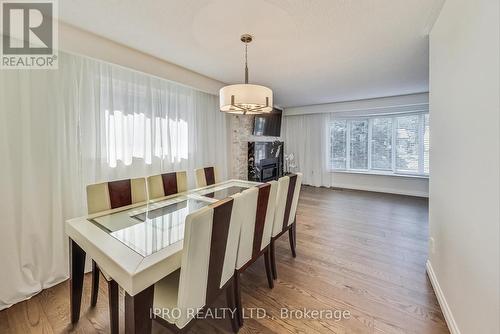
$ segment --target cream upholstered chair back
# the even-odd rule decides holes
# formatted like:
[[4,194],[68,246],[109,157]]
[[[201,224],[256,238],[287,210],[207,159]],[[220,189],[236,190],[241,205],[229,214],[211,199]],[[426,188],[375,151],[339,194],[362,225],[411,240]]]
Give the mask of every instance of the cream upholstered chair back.
[[234,217],[242,221],[240,239],[238,247],[238,256],[236,266],[237,270],[241,268],[260,253],[270,242],[274,218],[274,214],[278,184],[275,180],[247,190],[252,192],[248,199],[244,204],[244,209],[239,211],[243,217]]
[[291,204],[290,213],[288,219],[288,225],[292,224],[295,220],[295,219],[298,203],[301,187],[303,174],[301,173],[296,173],[296,178],[295,185],[293,193],[293,198]]
[[202,187],[210,185],[212,185],[219,182],[217,171],[215,167],[203,167],[205,168],[200,168],[195,170],[197,187]]
[[290,176],[284,176],[279,178],[277,182],[278,182],[276,201],[275,216],[273,224],[272,236],[275,237],[282,231],[286,205],[288,192],[290,181]]
[[87,187],[87,203],[88,213],[91,214],[146,201],[147,199],[145,178],[136,178],[134,179],[129,179],[113,181],[89,185]]
[[[276,207],[277,201],[276,203],[278,188],[278,181],[269,181],[270,186],[268,199],[263,230],[262,234],[262,238],[259,251],[263,249],[270,244],[274,222],[275,216]],[[254,253],[255,255],[257,245],[254,239]],[[260,193],[259,195],[259,201],[261,200]],[[258,203],[259,208],[261,203]],[[256,223],[257,227],[259,225]],[[256,212],[259,214],[259,211]]]
[[199,309],[214,301],[222,288],[234,275],[237,247],[240,230],[240,221],[231,219],[234,203],[233,198],[228,198],[196,211],[186,217],[182,258],[179,282],[177,305],[181,311],[181,315],[176,321],[177,327],[182,328],[195,316],[188,309]]
[[187,171],[179,171],[177,172],[164,173],[162,174],[149,176],[147,179],[149,199],[154,199],[163,197],[187,191]]
[[302,173],[298,173],[296,174],[291,174],[283,177],[278,180],[278,190],[275,220],[273,226],[273,237],[277,236],[281,232],[286,230],[289,225],[293,223],[298,203],[298,199],[300,191],[302,179]]
[[210,247],[211,241],[214,210],[211,206],[207,206],[191,214],[186,217],[180,275],[178,291],[178,298],[177,305],[181,311],[181,315],[177,320],[177,326],[182,329],[191,319],[188,313],[188,309],[195,309],[202,308],[206,303],[206,295],[210,256]]
[[239,236],[239,240],[237,254],[236,268],[239,269],[251,259],[252,255],[252,249],[255,226],[257,206],[259,191],[257,187],[252,187],[239,194],[233,195],[234,201],[234,208],[231,219],[241,222],[241,231]]
[[[235,266],[229,265],[234,262],[237,266],[238,258],[239,246],[242,242],[241,234],[247,232],[250,227],[254,224],[256,212],[258,192],[257,188],[253,187],[243,191],[243,192],[235,194],[229,197],[233,199],[233,210],[231,216],[231,224],[235,226],[235,227],[230,234],[231,249],[235,249],[234,253],[226,253],[226,260],[229,264],[224,266],[223,274],[224,280],[229,279],[234,274]],[[245,228],[245,232],[241,230]]]

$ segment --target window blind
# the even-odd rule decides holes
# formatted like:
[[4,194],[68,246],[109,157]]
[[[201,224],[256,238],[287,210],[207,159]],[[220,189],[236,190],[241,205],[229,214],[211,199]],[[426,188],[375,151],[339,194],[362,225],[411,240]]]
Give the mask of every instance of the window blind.
[[372,121],[372,158],[371,160],[373,169],[382,170],[392,170],[392,118],[388,117],[383,118],[374,118]]
[[401,172],[419,172],[419,115],[408,116],[396,117],[396,171]]

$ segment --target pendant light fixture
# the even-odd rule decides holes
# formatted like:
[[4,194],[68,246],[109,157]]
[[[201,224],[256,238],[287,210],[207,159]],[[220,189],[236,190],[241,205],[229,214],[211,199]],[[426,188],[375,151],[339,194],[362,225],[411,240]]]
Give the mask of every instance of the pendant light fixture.
[[249,84],[248,79],[247,51],[248,43],[252,42],[253,37],[249,34],[244,34],[241,36],[241,40],[245,45],[245,83],[226,86],[221,89],[219,93],[220,99],[220,111],[230,113],[247,115],[269,113],[273,110],[273,94],[272,90],[265,86]]

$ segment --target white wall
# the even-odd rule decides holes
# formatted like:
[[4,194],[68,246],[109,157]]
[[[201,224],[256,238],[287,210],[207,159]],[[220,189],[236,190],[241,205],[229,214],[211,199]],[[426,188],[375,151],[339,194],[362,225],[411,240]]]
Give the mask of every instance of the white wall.
[[333,186],[341,188],[390,193],[423,197],[428,197],[429,191],[429,182],[427,178],[380,175],[376,175],[340,172],[335,172],[333,176]]
[[434,241],[434,251],[431,242],[428,271],[452,333],[499,333],[500,304],[499,279],[500,171],[499,156],[500,152],[499,59],[499,0],[447,0],[430,34],[430,125],[431,129],[430,236]]

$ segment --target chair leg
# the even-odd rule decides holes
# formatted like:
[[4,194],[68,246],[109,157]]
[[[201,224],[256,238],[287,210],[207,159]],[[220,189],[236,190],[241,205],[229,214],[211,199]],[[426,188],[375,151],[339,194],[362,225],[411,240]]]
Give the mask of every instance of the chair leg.
[[239,275],[240,275],[236,270],[234,278],[234,296],[236,305],[236,309],[237,319],[239,326],[242,327],[243,325],[243,312],[241,298],[240,278]]
[[264,252],[265,266],[266,270],[266,274],[268,282],[269,288],[272,289],[274,288],[273,275],[272,276],[271,261],[271,257],[269,248]]
[[227,306],[231,311],[235,311],[234,313],[230,313],[230,317],[231,325],[233,332],[236,333],[238,332],[240,327],[238,317],[239,317],[238,312],[239,314],[235,301],[235,284],[234,279],[226,288],[226,298]]
[[99,286],[99,278],[100,271],[98,266],[94,260],[92,260],[92,273],[91,294],[91,307],[95,307],[97,302]]
[[275,242],[272,238],[271,240],[270,247],[270,253],[271,267],[272,271],[273,279],[277,279],[277,272],[275,254]]
[[292,255],[295,259],[296,255],[296,246],[295,233],[296,223],[294,222],[291,226],[289,230],[289,240],[292,253]]
[[110,326],[111,334],[119,334],[119,290],[117,282],[113,280],[108,282],[108,298],[109,306],[110,322]]
[[296,246],[296,230],[297,226],[296,221],[296,216],[293,223],[293,231],[294,243]]

